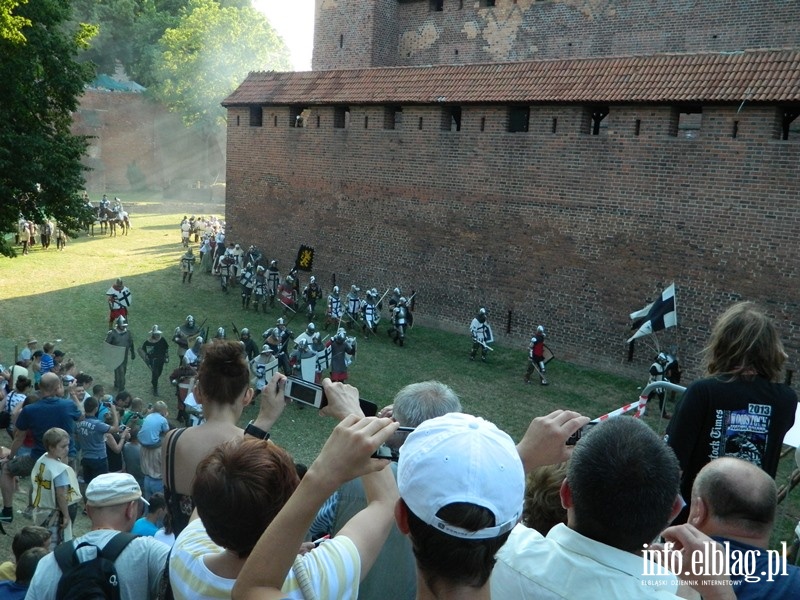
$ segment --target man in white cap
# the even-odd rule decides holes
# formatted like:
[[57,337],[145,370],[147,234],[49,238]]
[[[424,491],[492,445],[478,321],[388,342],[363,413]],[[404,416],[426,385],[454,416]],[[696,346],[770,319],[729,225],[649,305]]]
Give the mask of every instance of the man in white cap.
[[491,423],[480,418],[460,413],[450,413],[424,422],[410,434],[400,450],[397,480],[400,496],[395,511],[398,528],[411,538],[417,565],[417,598],[432,597],[488,598],[488,583],[495,561],[494,557],[521,516],[525,484],[523,465],[513,440]]
[[[156,598],[159,585],[169,551],[169,547],[151,537],[134,537],[127,533],[141,514],[146,503],[142,497],[141,489],[131,474],[109,473],[97,476],[86,489],[87,511],[93,525],[88,533],[68,543],[68,554],[83,544],[87,544],[76,551],[80,562],[92,559],[99,548],[102,551],[111,545],[126,543],[114,562],[121,599]],[[29,588],[27,597],[33,600],[54,599],[62,573],[57,558],[60,547],[41,560]]]

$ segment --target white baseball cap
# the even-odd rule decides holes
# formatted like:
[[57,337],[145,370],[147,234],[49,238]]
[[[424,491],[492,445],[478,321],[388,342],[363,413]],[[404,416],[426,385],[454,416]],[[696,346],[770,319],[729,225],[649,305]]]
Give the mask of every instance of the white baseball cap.
[[[400,449],[397,481],[400,495],[412,513],[426,523],[451,536],[467,539],[486,539],[498,537],[512,529],[520,519],[524,499],[525,477],[522,463],[513,440],[493,424],[481,418],[461,413],[450,413],[424,422],[410,434]],[[453,503],[470,503],[487,509],[494,514],[495,526],[473,531],[450,525],[436,515],[442,508]]]

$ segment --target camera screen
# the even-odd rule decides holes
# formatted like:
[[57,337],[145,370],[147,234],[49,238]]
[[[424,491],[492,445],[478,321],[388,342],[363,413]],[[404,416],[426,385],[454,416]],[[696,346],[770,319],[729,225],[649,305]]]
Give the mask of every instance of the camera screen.
[[303,385],[295,381],[292,381],[291,396],[299,401],[314,405],[317,394],[317,389]]

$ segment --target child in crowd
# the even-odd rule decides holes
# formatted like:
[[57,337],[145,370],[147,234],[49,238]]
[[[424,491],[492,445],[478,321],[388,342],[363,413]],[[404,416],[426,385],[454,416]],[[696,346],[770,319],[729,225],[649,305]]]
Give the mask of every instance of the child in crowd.
[[43,434],[43,444],[47,452],[38,459],[31,473],[31,479],[33,494],[33,519],[35,524],[45,527],[50,530],[50,548],[54,549],[60,542],[72,540],[72,519],[69,512],[69,506],[78,503],[81,497],[77,477],[73,469],[67,464],[70,439],[69,433],[59,428],[51,428]]
[[0,581],[13,581],[17,580],[16,567],[23,553],[32,548],[39,547],[49,550],[51,534],[49,530],[43,527],[30,525],[31,526],[24,526],[14,537],[12,543],[12,550],[14,557],[14,561],[7,561],[0,564]]
[[166,502],[163,493],[155,493],[150,497],[148,510],[147,514],[138,519],[135,523],[131,531],[132,534],[143,536],[154,536],[160,527],[166,512]]

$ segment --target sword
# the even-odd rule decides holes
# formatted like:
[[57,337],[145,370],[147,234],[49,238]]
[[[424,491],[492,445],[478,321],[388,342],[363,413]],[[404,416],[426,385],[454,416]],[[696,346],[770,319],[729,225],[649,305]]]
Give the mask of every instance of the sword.
[[296,314],[298,312],[296,311],[287,305],[281,300],[279,300],[280,305],[281,304],[287,309],[291,311]]
[[491,351],[494,351],[494,349],[483,342],[475,338],[473,338],[473,340],[481,345],[485,348]]

